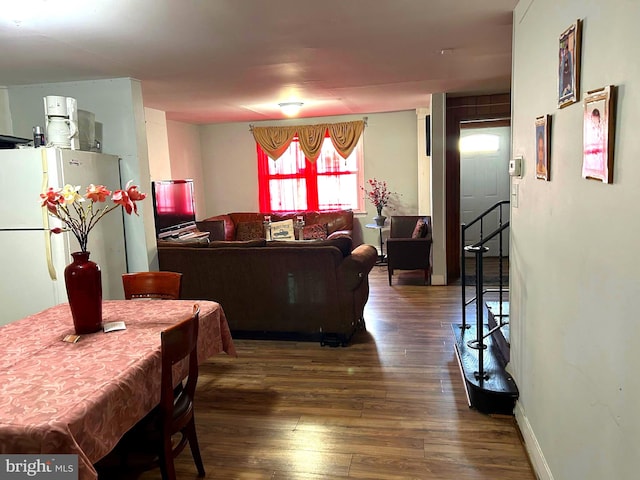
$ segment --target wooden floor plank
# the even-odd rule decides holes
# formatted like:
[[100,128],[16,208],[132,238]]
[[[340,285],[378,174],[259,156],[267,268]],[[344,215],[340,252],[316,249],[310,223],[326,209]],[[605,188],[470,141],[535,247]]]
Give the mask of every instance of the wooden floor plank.
[[[365,312],[367,331],[359,333],[351,345],[345,348],[320,347],[318,343],[236,340],[238,359],[221,355],[206,361],[201,368],[196,401],[196,421],[207,477],[211,479],[405,480],[410,479],[535,479],[513,417],[484,415],[467,407],[462,381],[454,355],[451,325],[460,322],[460,286],[423,286],[421,272],[395,272],[393,286],[388,286],[386,268],[376,266],[370,275],[371,293]],[[176,461],[179,479],[196,479],[196,470],[187,448]],[[139,475],[139,479],[158,479],[161,474],[156,470]]]

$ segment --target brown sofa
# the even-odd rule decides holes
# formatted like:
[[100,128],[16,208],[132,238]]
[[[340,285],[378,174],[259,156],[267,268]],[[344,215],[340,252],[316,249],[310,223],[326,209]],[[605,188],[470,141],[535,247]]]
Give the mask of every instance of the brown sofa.
[[314,225],[326,226],[327,238],[347,237],[352,238],[354,214],[352,210],[335,210],[331,211],[307,211],[280,213],[236,212],[211,217],[197,223],[200,231],[211,231],[217,227],[213,225],[209,227],[207,222],[224,221],[225,240],[229,241],[238,240],[250,240],[258,236],[239,238],[239,226],[249,227],[253,224],[256,232],[260,232],[264,238],[264,230],[262,225],[265,215],[269,215],[272,222],[276,222],[291,219],[295,222],[296,218],[301,215],[304,219],[305,227],[310,228]]
[[212,300],[220,303],[224,309],[231,331],[236,338],[284,338],[319,341],[323,344],[346,345],[355,331],[364,326],[363,312],[369,293],[368,274],[377,260],[377,251],[372,245],[360,245],[351,252],[351,238],[344,237],[325,240],[283,242],[260,239],[248,241],[215,241],[197,246],[158,245],[159,269],[182,273],[182,298]]

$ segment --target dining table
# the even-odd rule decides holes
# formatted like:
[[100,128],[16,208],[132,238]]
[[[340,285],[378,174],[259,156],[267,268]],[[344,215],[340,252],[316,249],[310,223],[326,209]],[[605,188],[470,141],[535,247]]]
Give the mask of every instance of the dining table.
[[[112,450],[123,435],[159,403],[161,376],[161,331],[193,315],[193,304],[199,305],[198,359],[199,364],[222,351],[236,357],[236,351],[222,306],[213,301],[175,300],[108,300],[103,302],[103,323],[124,322],[125,329],[81,335],[76,339],[69,305],[64,303],[0,327],[0,454],[77,454],[79,480],[96,480],[97,475],[94,464]],[[186,362],[178,374],[187,375]]]

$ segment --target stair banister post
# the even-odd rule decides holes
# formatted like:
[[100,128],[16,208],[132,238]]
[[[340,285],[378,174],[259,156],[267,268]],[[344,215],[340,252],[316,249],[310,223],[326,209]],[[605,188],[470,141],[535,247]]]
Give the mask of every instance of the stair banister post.
[[465,253],[465,236],[466,224],[462,223],[461,226],[461,279],[462,321],[462,325],[461,327],[464,331],[467,327],[466,320],[466,276]]

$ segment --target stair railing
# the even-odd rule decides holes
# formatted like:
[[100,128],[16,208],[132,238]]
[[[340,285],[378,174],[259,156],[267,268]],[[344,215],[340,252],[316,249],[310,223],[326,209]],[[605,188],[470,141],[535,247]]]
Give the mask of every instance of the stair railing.
[[[469,328],[466,321],[466,307],[475,301],[482,306],[482,295],[494,289],[483,289],[483,285],[484,281],[482,275],[478,276],[478,273],[482,274],[482,264],[479,268],[476,263],[476,295],[467,301],[466,296],[466,265],[465,261],[466,243],[466,231],[477,223],[479,223],[480,235],[480,240],[472,245],[477,246],[482,246],[500,233],[499,242],[498,260],[499,264],[499,293],[500,307],[499,318],[502,318],[502,307],[503,293],[505,289],[504,285],[503,266],[503,238],[502,233],[508,226],[509,222],[504,223],[504,216],[503,207],[510,204],[509,200],[504,200],[495,204],[486,210],[468,224],[461,224],[461,278],[462,320],[462,328]],[[498,228],[487,237],[484,237],[484,224],[486,217],[498,209]],[[476,262],[479,259],[476,253]],[[488,249],[485,246],[485,253]]]
[[[466,322],[466,308],[471,302],[476,301],[476,339],[466,343],[469,347],[478,350],[478,371],[473,373],[477,380],[487,380],[489,375],[484,372],[484,350],[487,346],[484,342],[485,338],[504,325],[502,309],[504,285],[503,267],[502,263],[503,253],[503,233],[509,226],[509,221],[503,222],[502,206],[509,204],[509,201],[501,201],[490,208],[468,225],[462,225],[461,273],[462,307],[462,322],[461,329],[469,328]],[[499,236],[499,320],[499,324],[483,336],[484,324],[484,304],[483,295],[491,290],[484,289],[483,268],[483,255],[490,249],[484,245],[497,236]],[[465,252],[474,254],[476,261],[476,295],[470,300],[466,301],[466,283]],[[483,232],[483,220],[485,216],[499,207],[499,227],[484,238]],[[465,245],[465,230],[478,221],[480,222],[480,240],[472,245]]]

